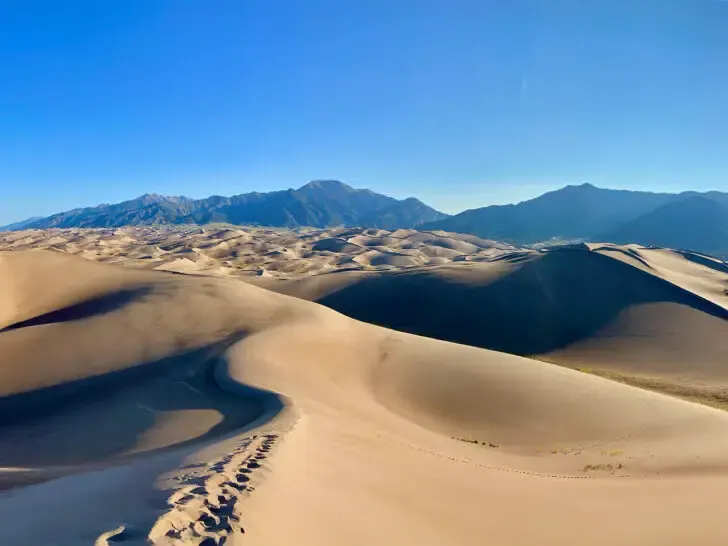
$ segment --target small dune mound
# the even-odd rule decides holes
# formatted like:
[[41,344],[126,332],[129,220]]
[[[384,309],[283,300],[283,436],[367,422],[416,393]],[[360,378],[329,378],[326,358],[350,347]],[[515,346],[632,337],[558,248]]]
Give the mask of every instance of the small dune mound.
[[348,239],[348,242],[363,247],[372,247],[396,245],[400,242],[396,239],[388,236],[379,236],[373,237],[360,235]]
[[442,265],[446,264],[450,262],[450,259],[446,257],[438,256],[434,256],[436,257],[430,257],[430,258],[427,262],[428,265]]
[[195,260],[185,257],[183,258],[178,258],[159,265],[155,267],[156,270],[163,271],[177,272],[181,273],[198,271],[199,267]]
[[463,254],[457,250],[444,247],[436,246],[427,246],[423,245],[419,250],[424,256],[430,257],[434,257],[445,258],[445,261],[449,261]]
[[390,233],[390,237],[402,239],[406,239],[417,233],[417,231],[413,229],[398,229]]
[[444,237],[431,234],[431,233],[424,232],[413,235],[408,238],[410,241],[419,243],[423,245],[427,245],[454,250],[462,254],[469,254],[476,253],[481,250],[480,246],[450,237]]
[[163,255],[164,253],[162,250],[155,246],[149,245],[138,245],[125,255],[128,259],[140,259],[157,258]]
[[516,248],[512,245],[511,245],[497,241],[484,239],[474,235],[434,230],[435,231],[421,232],[423,233],[433,235],[444,238],[450,238],[469,243],[484,249],[490,248],[511,249]]
[[344,239],[336,237],[334,238],[327,238],[319,240],[312,246],[312,250],[320,252],[322,251],[329,252],[334,252],[347,254],[351,254],[362,251],[361,247],[351,243]]
[[419,257],[405,254],[389,253],[383,253],[383,252],[378,255],[371,258],[370,263],[373,266],[378,266],[385,265],[397,267],[410,267],[423,264],[423,260]]
[[369,265],[375,267],[380,266],[407,267],[422,264],[424,260],[415,256],[390,252],[382,252],[375,250],[370,250],[354,257],[353,260],[362,265]]
[[371,228],[366,228],[361,231],[362,235],[375,238],[377,237],[388,236],[389,232],[385,230],[381,229]]
[[478,246],[465,242],[447,238],[436,238],[425,242],[427,244],[452,250],[462,253],[476,253],[481,249]]

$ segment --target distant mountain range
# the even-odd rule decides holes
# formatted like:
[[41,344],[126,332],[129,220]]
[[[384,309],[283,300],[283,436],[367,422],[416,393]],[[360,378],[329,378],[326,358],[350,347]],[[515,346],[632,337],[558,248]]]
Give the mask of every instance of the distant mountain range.
[[36,221],[42,219],[42,217],[32,217],[27,219],[4,226],[0,226],[0,232],[9,231],[15,231],[25,229],[29,225]]
[[421,225],[418,229],[439,230],[473,234],[483,238],[495,239],[520,245],[556,240],[577,240],[652,245],[691,250],[728,257],[728,193],[714,192],[684,192],[679,194],[603,189],[586,183],[576,186],[571,185],[514,205],[491,206],[469,210],[447,218]]
[[126,202],[76,209],[46,217],[23,222],[22,228],[29,229],[83,227],[89,228],[118,227],[131,225],[184,224],[205,224],[215,222],[238,224],[285,227],[310,226],[314,227],[345,226],[363,226],[387,229],[410,228],[426,222],[444,219],[448,216],[413,198],[399,200],[364,189],[355,189],[341,182],[333,180],[317,180],[299,188],[265,193],[251,192],[230,197],[212,196],[204,199],[148,194]]
[[317,180],[295,189],[263,193],[253,192],[230,197],[214,196],[204,199],[147,194],[129,201],[67,211],[44,218],[33,218],[0,229],[13,230],[30,228],[111,227],[134,225],[225,223],[285,227],[310,226],[314,227],[357,226],[387,229],[410,228],[456,232],[522,245],[553,241],[601,241],[619,243],[636,243],[692,250],[728,258],[728,193],[710,192],[657,193],[597,188],[591,184],[571,185],[518,204],[483,207],[448,216],[413,198],[399,200],[364,189],[356,189],[336,180]]

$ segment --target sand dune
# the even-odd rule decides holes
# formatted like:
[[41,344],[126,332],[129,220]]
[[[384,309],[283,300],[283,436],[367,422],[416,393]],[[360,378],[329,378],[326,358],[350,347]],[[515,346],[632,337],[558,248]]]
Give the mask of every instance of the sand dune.
[[[0,253],[0,475],[3,544],[237,544],[363,544],[697,544],[724,544],[728,538],[721,502],[728,483],[728,413],[516,355],[466,345],[501,343],[500,350],[569,359],[617,350],[646,352],[625,365],[647,367],[667,339],[705,376],[723,378],[719,359],[726,314],[720,264],[656,249],[580,249],[539,253],[494,246],[471,255],[475,262],[318,274],[279,274],[252,282],[322,302],[353,316],[465,344],[422,337],[354,320],[326,307],[229,278],[163,273],[132,259],[131,267],[103,264],[58,252],[30,250]],[[290,247],[266,267],[319,258],[312,246],[333,233],[269,236],[290,238],[286,245],[257,240],[258,252]],[[189,243],[177,232],[154,244],[166,254],[204,248],[196,231]],[[332,238],[385,237],[417,246],[419,233],[342,232]],[[3,244],[13,244],[38,238],[37,232]],[[662,373],[680,362],[675,358],[660,364]]]
[[168,227],[132,227],[112,229],[58,229],[0,233],[0,250],[48,249],[81,256],[88,259],[136,268],[223,277],[252,277],[263,275],[279,278],[295,278],[346,269],[368,271],[447,263],[460,259],[476,260],[514,249],[509,245],[480,239],[465,235],[437,233],[422,233],[411,230],[388,231],[358,228],[319,230],[310,229],[294,230],[262,228],[233,228],[221,226],[172,226]]
[[596,367],[640,373],[682,377],[728,384],[728,344],[715,342],[728,337],[728,274],[722,271],[720,263],[712,262],[707,266],[674,251],[595,245],[593,250],[583,249],[503,254],[483,263],[449,264],[433,268],[374,273],[341,273],[283,282],[272,279],[258,282],[261,286],[321,303],[354,318],[406,332],[521,355],[538,357],[578,367]]

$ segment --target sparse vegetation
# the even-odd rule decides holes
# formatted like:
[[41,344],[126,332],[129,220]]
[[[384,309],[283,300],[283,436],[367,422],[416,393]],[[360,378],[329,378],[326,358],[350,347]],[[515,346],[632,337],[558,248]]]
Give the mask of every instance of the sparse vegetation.
[[615,465],[610,463],[598,463],[596,464],[589,464],[585,465],[582,469],[583,472],[596,471],[604,471],[613,472],[624,468],[624,466],[621,462]]
[[[601,377],[647,390],[649,390],[718,409],[728,411],[728,388],[716,386],[691,383],[687,380],[631,374],[626,372],[585,367],[573,367],[576,371]],[[558,365],[564,365],[557,362],[549,362]],[[548,362],[548,359],[539,359]]]
[[490,442],[482,441],[475,439],[471,439],[453,436],[452,439],[468,443],[485,446],[493,448],[498,448],[499,446],[498,444]]
[[[580,454],[583,450],[580,448],[564,448],[555,446],[550,449],[551,454],[562,454],[566,455],[571,454]],[[541,452],[538,449],[537,452]]]

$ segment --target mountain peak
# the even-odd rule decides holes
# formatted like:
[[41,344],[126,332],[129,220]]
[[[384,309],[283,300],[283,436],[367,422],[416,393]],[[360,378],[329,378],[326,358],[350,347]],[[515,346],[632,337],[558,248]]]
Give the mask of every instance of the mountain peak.
[[421,203],[406,201],[401,210],[392,210],[391,206],[400,202],[394,198],[363,189],[355,189],[337,180],[318,179],[299,188],[264,193],[252,192],[227,198],[216,196],[202,199],[147,193],[131,200],[111,205],[102,205],[58,213],[32,223],[31,227],[116,227],[124,225],[144,225],[222,222],[229,223],[287,227],[304,226],[323,227],[340,225],[376,227],[409,228],[424,221],[438,219],[443,216]]
[[355,189],[340,181],[331,179],[322,179],[320,180],[315,180],[311,181],[298,189],[301,190],[312,189],[329,190],[342,190],[351,191]]
[[168,199],[167,197],[161,194],[153,193],[146,193],[132,200],[133,201],[148,203],[160,202]]
[[593,190],[600,189],[590,183],[586,182],[585,183],[579,184],[568,185],[561,189],[564,190]]
[[133,203],[140,203],[144,205],[148,205],[165,202],[178,204],[193,201],[189,198],[184,196],[171,196],[155,193],[146,193],[130,201]]
[[[420,200],[414,197],[408,197],[401,200],[399,204],[405,205],[431,208]],[[443,218],[448,216],[447,214],[441,213]],[[435,211],[438,212],[440,211]]]

